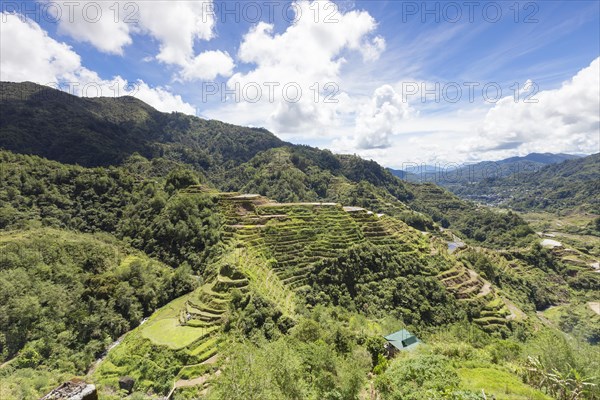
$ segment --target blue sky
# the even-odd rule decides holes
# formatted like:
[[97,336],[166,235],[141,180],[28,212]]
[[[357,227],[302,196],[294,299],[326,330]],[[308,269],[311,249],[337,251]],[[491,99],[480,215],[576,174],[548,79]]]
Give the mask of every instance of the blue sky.
[[[599,110],[598,61],[600,50],[600,1],[504,1],[486,2],[338,1],[252,2],[196,1],[78,2],[69,9],[65,2],[2,2],[0,78],[12,81],[58,82],[79,95],[95,95],[96,90],[81,92],[81,87],[100,86],[102,95],[124,94],[135,84],[135,96],[166,112],[175,110],[244,125],[266,127],[285,140],[359,154],[393,167],[401,167],[403,162],[457,162],[501,158],[535,151],[586,153],[599,152]],[[255,102],[256,89],[263,95]],[[271,87],[273,99],[267,99]]]

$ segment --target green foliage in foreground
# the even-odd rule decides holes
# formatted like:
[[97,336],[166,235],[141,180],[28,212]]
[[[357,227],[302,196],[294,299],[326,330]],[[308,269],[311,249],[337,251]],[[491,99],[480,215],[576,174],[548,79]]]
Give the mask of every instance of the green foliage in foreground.
[[241,344],[231,349],[231,357],[220,378],[214,385],[208,397],[210,399],[254,399],[258,400],[279,399],[355,399],[363,386],[366,375],[370,368],[370,357],[362,348],[345,354],[338,353],[328,344],[321,339],[313,342],[305,342],[294,339],[283,339],[257,347],[251,344]]
[[185,269],[176,271],[105,235],[91,235],[51,229],[7,232],[0,234],[0,335],[0,360],[4,361],[16,357],[9,365],[16,368],[42,368],[76,374],[84,373],[95,358],[115,339],[139,324],[141,319],[169,300],[191,290],[195,284]]
[[19,399],[17,400],[32,399],[37,399],[72,377],[72,374],[37,368],[16,368],[9,365],[0,369],[0,399],[6,400]]
[[[560,333],[546,329],[542,329],[525,340],[520,340],[515,337],[504,340],[494,339],[458,325],[424,337],[425,343],[413,351],[400,353],[389,365],[385,372],[376,378],[376,385],[385,400],[394,399],[483,399],[483,395],[500,400],[546,400],[555,399],[566,400],[599,398],[598,378],[593,375],[598,367],[598,351],[595,347],[567,340]],[[553,375],[563,378],[564,393],[550,390],[550,382],[547,378]],[[539,369],[535,374],[531,374],[532,359]],[[586,384],[576,384],[576,379]],[[577,387],[584,388],[577,393]],[[538,379],[543,375],[547,379]]]

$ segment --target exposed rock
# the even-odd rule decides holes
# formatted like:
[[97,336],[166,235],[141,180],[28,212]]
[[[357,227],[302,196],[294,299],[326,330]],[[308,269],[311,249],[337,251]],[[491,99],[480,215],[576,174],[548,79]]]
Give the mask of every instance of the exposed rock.
[[119,388],[128,392],[130,395],[132,391],[135,383],[134,379],[128,376],[124,376],[126,377],[121,377],[119,380]]
[[551,248],[562,247],[562,243],[555,240],[549,239],[545,239],[541,241],[540,245],[547,248]]
[[66,382],[46,395],[40,400],[98,400],[98,394],[95,385],[85,383],[87,382],[73,380],[73,381]]

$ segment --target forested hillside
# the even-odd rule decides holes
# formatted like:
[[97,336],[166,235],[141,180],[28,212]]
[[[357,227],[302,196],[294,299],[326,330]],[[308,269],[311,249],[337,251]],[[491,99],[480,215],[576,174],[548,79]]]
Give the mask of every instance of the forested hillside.
[[485,203],[509,207],[522,211],[546,210],[551,212],[570,210],[577,207],[600,215],[600,153],[532,169],[521,169],[505,176],[491,176],[485,179],[479,180],[474,184],[457,186],[450,188],[453,192],[462,197]]
[[264,129],[245,128],[217,121],[209,121],[178,113],[165,114],[157,111],[148,105],[133,97],[103,98],[80,98],[55,89],[31,83],[18,83],[0,82],[0,148],[27,154],[34,154],[61,162],[93,167],[118,164],[135,152],[149,158],[161,156],[179,160],[203,169],[215,168],[229,162],[236,164],[246,161],[259,151],[286,144]]
[[[596,255],[596,247],[546,248],[526,221],[516,212],[492,209],[463,200],[434,184],[404,183],[375,162],[305,146],[286,144],[265,130],[238,127],[179,114],[163,114],[134,99],[82,99],[31,84],[4,84],[0,130],[0,346],[0,398],[38,398],[62,381],[77,377],[97,385],[101,399],[121,399],[130,393],[119,381],[133,382],[131,399],[155,398],[172,393],[175,399],[362,399],[377,394],[383,399],[548,399],[597,399],[599,316],[591,307],[600,288],[600,275],[589,265]],[[422,342],[414,351],[389,358],[383,336],[401,329],[411,330]],[[564,172],[587,180],[586,167],[578,164]]]
[[[20,153],[38,155],[61,162],[86,166],[114,165],[126,162],[129,155],[136,153],[150,159],[163,159],[164,163],[172,162],[181,163],[203,175],[219,189],[258,193],[280,201],[311,201],[317,199],[341,202],[348,205],[369,207],[372,211],[390,213],[423,230],[431,227],[434,221],[445,227],[454,227],[468,239],[496,246],[508,246],[532,239],[526,237],[532,232],[518,216],[507,217],[483,210],[433,186],[404,183],[378,164],[355,156],[333,154],[329,151],[282,142],[266,130],[245,128],[175,113],[164,114],[133,98],[115,98],[83,99],[49,88],[29,83],[15,84],[2,82],[0,87],[3,93],[0,120],[0,148]],[[503,231],[500,236],[488,234],[490,218],[497,228]]]

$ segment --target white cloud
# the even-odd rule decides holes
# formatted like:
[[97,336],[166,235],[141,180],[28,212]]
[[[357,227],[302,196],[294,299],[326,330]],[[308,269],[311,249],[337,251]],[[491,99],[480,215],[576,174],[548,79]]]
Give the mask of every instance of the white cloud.
[[38,24],[28,19],[22,19],[17,15],[2,13],[2,21],[0,25],[0,80],[5,81],[19,81],[33,80],[46,83],[56,82],[59,77],[63,76],[65,72],[76,73],[81,70],[81,59],[68,45],[56,41],[48,36]]
[[500,100],[488,112],[479,127],[478,135],[474,138],[466,140],[460,148],[467,152],[486,152],[497,157],[518,153],[522,154],[535,151],[540,152],[577,152],[590,153],[599,151],[600,131],[600,58],[596,58],[588,67],[582,69],[571,79],[555,90],[540,91],[532,97],[537,103],[528,103],[524,101],[525,93],[522,93],[518,102],[511,95]]
[[188,1],[170,1],[160,0],[158,1],[137,1],[139,8],[139,26],[141,30],[148,33],[160,42],[160,50],[157,59],[168,64],[173,64],[184,66],[194,57],[194,40],[211,40],[214,36],[214,16],[208,11],[212,5],[212,0]]
[[[327,130],[339,127],[344,118],[355,110],[346,108],[351,102],[340,86],[341,69],[355,53],[367,61],[376,59],[385,47],[385,39],[372,36],[377,27],[376,21],[365,11],[342,12],[330,1],[315,1],[297,0],[292,7],[296,12],[296,21],[282,33],[274,33],[274,25],[260,22],[244,36],[237,55],[240,62],[255,65],[248,73],[236,73],[228,81],[228,88],[233,89],[238,88],[242,91],[252,85],[260,85],[263,95],[260,101],[250,106],[246,104],[227,104],[215,110],[208,110],[208,115],[217,115],[228,120],[234,119],[242,123],[250,123],[260,118],[263,124],[282,135],[292,136],[301,131],[304,137],[328,134]],[[267,85],[272,85],[272,97]],[[298,86],[302,95],[296,96]],[[239,112],[250,111],[241,117]],[[247,99],[242,96],[242,103]]]
[[360,49],[361,54],[362,54],[364,59],[369,61],[373,61],[378,59],[380,55],[386,48],[386,43],[384,38],[380,36],[376,36],[371,42],[367,41],[364,42]]
[[46,9],[52,14],[52,19],[57,20],[59,33],[69,36],[78,41],[89,43],[104,53],[123,55],[123,47],[132,44],[131,31],[131,25],[125,22],[134,9],[128,6],[127,12],[123,12],[124,3],[82,0],[77,2],[70,1],[58,2],[51,0],[44,0],[45,3],[53,4]]
[[135,96],[137,98],[147,103],[162,112],[171,112],[176,111],[192,115],[195,115],[195,108],[191,105],[183,100],[180,95],[176,95],[165,89],[160,87],[151,87],[146,83],[142,81],[137,82],[138,91]]
[[140,80],[134,83],[128,82],[119,76],[109,80],[102,80],[97,73],[82,66],[80,57],[71,47],[52,38],[35,22],[14,14],[2,13],[2,22],[0,26],[0,80],[18,82],[31,81],[46,85],[58,85],[68,89],[71,93],[82,96],[116,96],[126,94],[130,92],[126,88],[136,88],[131,94],[163,112],[178,111],[194,115],[194,107],[182,100],[179,95],[175,95],[165,88],[157,87],[151,87],[146,83]]
[[413,110],[409,107],[408,103],[403,100],[400,94],[396,92],[392,86],[388,85],[384,85],[376,89],[370,102],[362,107],[356,120],[356,146],[360,149],[387,148],[391,146],[391,136],[399,131],[399,129],[404,120],[408,118]]
[[133,43],[133,34],[149,35],[159,43],[159,51],[155,59],[166,64],[180,66],[183,70],[181,76],[185,79],[212,79],[218,75],[231,76],[234,61],[227,53],[219,52],[217,63],[212,65],[208,74],[203,72],[206,68],[207,59],[214,59],[216,52],[206,52],[195,56],[194,45],[197,40],[211,40],[214,36],[215,17],[211,11],[213,5],[212,0],[186,1],[167,1],[163,0],[143,1],[120,1],[102,2],[86,0],[77,2],[67,1],[57,2],[50,0],[37,0],[54,5],[48,8],[58,22],[59,33],[65,34],[80,42],[87,42],[100,51],[110,54],[123,55],[125,47]]
[[193,58],[187,65],[185,65],[180,74],[180,78],[185,81],[190,81],[198,79],[205,80],[214,80],[218,75],[229,76],[233,73],[234,63],[232,59],[227,52],[217,51],[206,51]]
[[[497,160],[517,155],[525,155],[533,152],[596,153],[600,150],[600,81],[600,57],[581,70],[557,89],[541,91],[533,96],[537,103],[526,103],[522,102],[529,93],[521,90],[519,102],[515,102],[513,96],[504,98],[494,105],[475,104],[466,108],[450,108],[437,112],[415,115],[397,125],[393,135],[389,136],[389,147],[383,148],[376,146],[356,146],[361,143],[350,135],[333,141],[330,147],[339,152],[356,153],[366,158],[372,158],[387,166],[402,168],[404,163],[430,164],[452,162],[473,162],[485,160]],[[414,101],[412,105],[421,109],[421,105]]]

